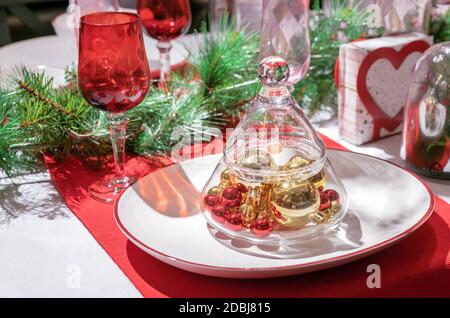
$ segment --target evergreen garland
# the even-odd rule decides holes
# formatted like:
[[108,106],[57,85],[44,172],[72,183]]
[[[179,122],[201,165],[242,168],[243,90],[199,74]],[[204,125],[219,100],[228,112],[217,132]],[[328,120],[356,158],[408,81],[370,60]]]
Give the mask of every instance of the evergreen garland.
[[[334,80],[334,70],[340,47],[343,43],[366,37],[369,29],[368,22],[372,20],[372,12],[364,10],[359,10],[342,3],[341,1],[336,0],[331,3],[332,7],[328,18],[323,16],[320,7],[320,1],[313,1],[314,11],[310,19],[311,23],[310,35],[311,41],[311,64],[307,75],[296,87],[294,94],[295,99],[299,101],[300,105],[311,115],[320,110],[327,108],[336,111],[337,107],[337,92]],[[382,35],[382,29],[374,30],[377,36]]]
[[447,11],[447,12],[442,15],[439,16],[432,20],[431,25],[430,32],[433,36],[436,43],[450,41],[450,10]]
[[[258,36],[245,30],[235,31],[234,24],[224,17],[215,36],[208,35],[206,24],[201,27],[203,38],[201,49],[191,56],[187,67],[173,75],[173,79],[164,89],[154,84],[144,101],[128,113],[129,121],[127,147],[130,152],[141,155],[166,154],[182,139],[189,135],[196,141],[208,141],[216,135],[210,128],[224,128],[232,118],[243,112],[260,88],[256,73],[259,56],[259,41]],[[70,155],[76,155],[95,167],[104,156],[111,153],[111,148],[105,115],[87,104],[77,87],[76,71],[72,69],[66,70],[66,87],[54,88],[53,79],[21,68],[12,73],[0,71],[0,170],[11,176],[23,170],[28,171],[39,166],[41,155],[45,153],[60,158]],[[312,18],[311,41],[311,66],[307,77],[296,86],[294,96],[307,111],[311,114],[324,107],[336,109],[336,90],[333,79],[334,66],[342,40],[338,33],[351,40],[364,36],[367,31],[368,13],[349,9],[337,1],[330,16],[326,17],[321,14],[316,0],[316,13]],[[177,134],[175,128],[184,132]]]
[[[180,129],[194,137],[196,141],[208,141],[212,137],[209,129],[224,127],[230,118],[237,115],[256,94],[259,87],[255,72],[258,61],[259,49],[259,41],[256,35],[234,30],[234,25],[224,18],[216,37],[208,36],[206,24],[200,28],[204,38],[202,47],[198,53],[192,56],[188,67],[178,73],[173,74],[173,80],[162,88],[154,81],[148,94],[142,103],[128,112],[129,121],[127,147],[129,151],[140,155],[165,154],[182,139],[183,135],[174,136],[174,128]],[[49,154],[58,159],[70,155],[76,155],[94,167],[98,167],[105,155],[111,153],[107,121],[104,114],[87,104],[77,86],[76,72],[72,68],[65,71],[67,86],[55,88],[52,80],[41,73],[34,73],[24,68],[18,68],[11,71],[0,70],[0,170],[11,176],[24,170],[28,171],[39,166],[41,154]]]

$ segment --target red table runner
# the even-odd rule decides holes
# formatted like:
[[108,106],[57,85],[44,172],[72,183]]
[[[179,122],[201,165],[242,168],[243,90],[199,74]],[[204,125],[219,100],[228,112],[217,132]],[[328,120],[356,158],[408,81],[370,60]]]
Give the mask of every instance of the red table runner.
[[[93,171],[73,157],[58,163],[47,158],[47,164],[54,183],[68,206],[141,293],[145,297],[450,297],[450,205],[437,196],[435,212],[426,224],[404,240],[384,251],[358,261],[332,269],[298,276],[263,280],[245,280],[213,278],[187,272],[170,266],[150,256],[128,241],[116,225],[113,216],[113,205],[102,204],[89,197],[87,191],[89,185],[102,177],[105,172]],[[166,160],[150,160],[135,156],[127,161],[127,170],[140,177],[170,163]],[[366,271],[369,264],[378,264],[381,268],[381,289],[369,289],[365,283],[369,275]],[[324,136],[328,148],[345,149],[340,145]]]

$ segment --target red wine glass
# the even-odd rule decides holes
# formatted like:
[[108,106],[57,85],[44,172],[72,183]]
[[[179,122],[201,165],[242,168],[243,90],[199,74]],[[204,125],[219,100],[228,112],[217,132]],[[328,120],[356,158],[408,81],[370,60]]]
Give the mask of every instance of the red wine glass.
[[138,0],[137,5],[137,10],[142,23],[150,36],[158,41],[157,47],[160,53],[160,80],[163,82],[170,77],[170,58],[169,54],[172,47],[171,40],[175,39],[187,32],[191,23],[191,13],[189,0]]
[[82,16],[80,23],[78,77],[78,83],[84,97],[90,105],[106,112],[110,122],[110,133],[115,163],[115,173],[113,177],[101,181],[92,185],[89,190],[92,197],[103,202],[112,202],[120,191],[130,185],[133,181],[132,177],[127,176],[124,169],[126,132],[127,125],[126,112],[141,103],[149,89],[150,73],[138,16],[134,14],[115,12],[101,12]]

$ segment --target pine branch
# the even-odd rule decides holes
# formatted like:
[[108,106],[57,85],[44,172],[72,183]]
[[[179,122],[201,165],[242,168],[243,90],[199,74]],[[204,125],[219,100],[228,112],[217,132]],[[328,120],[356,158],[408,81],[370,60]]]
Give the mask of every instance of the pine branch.
[[[234,23],[225,16],[222,20],[217,32],[214,36],[207,33],[206,24],[203,24],[200,31],[203,35],[203,43],[198,53],[192,55],[190,61],[192,66],[183,77],[192,80],[188,83],[176,75],[168,94],[158,89],[153,90],[142,104],[130,112],[130,121],[135,126],[144,126],[143,132],[138,134],[136,141],[131,143],[131,149],[140,154],[150,154],[156,152],[160,153],[169,151],[181,138],[173,138],[174,128],[184,131],[197,141],[208,140],[209,136],[208,129],[222,127],[228,123],[224,118],[234,116],[244,109],[248,101],[252,100],[259,88],[256,72],[259,52],[259,42],[256,34],[248,34],[243,31],[234,31]],[[153,109],[149,113],[146,109]]]
[[260,86],[257,77],[256,71],[259,60],[259,40],[256,34],[245,30],[235,31],[235,21],[229,21],[226,14],[219,24],[216,34],[212,35],[207,33],[207,27],[205,22],[201,27],[201,31],[203,34],[203,45],[198,52],[193,57],[191,62],[195,67],[198,72],[202,86],[203,95],[207,100],[208,107],[219,113],[234,115],[238,114],[242,109],[234,106],[239,105],[241,101],[255,96]]
[[440,16],[439,16],[431,22],[430,35],[432,35],[434,39],[435,43],[438,43],[450,41],[450,10],[449,10],[444,14]]
[[334,69],[336,61],[339,55],[340,46],[344,43],[343,40],[350,41],[366,36],[368,29],[367,22],[371,20],[371,13],[355,6],[344,4],[340,1],[333,1],[329,15],[325,16],[321,11],[319,0],[313,2],[314,13],[311,17],[311,28],[310,32],[311,50],[311,61],[309,70],[306,78],[296,85],[294,93],[294,98],[299,101],[301,107],[307,110],[308,114],[312,115],[319,110],[326,108],[337,109],[337,92],[334,80]]
[[64,113],[68,115],[72,115],[74,114],[70,111],[66,110],[63,106],[56,102],[51,100],[49,97],[45,96],[37,91],[37,90],[33,88],[23,80],[19,80],[18,82],[20,90],[21,89],[22,89],[38,99],[38,100],[47,104]]

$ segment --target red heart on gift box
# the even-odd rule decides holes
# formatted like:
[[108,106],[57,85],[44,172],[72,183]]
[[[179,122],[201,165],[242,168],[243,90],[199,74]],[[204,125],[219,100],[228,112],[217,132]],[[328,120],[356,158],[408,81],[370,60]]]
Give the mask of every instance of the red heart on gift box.
[[389,61],[397,71],[398,71],[410,54],[417,52],[422,53],[430,47],[428,43],[422,40],[412,42],[406,45],[399,51],[392,48],[381,48],[373,51],[368,54],[362,63],[359,70],[357,82],[357,89],[359,97],[374,120],[373,135],[373,140],[380,139],[380,128],[384,128],[391,132],[398,128],[402,122],[403,116],[403,106],[401,109],[394,117],[389,116],[376,102],[372,96],[367,86],[367,76],[370,69],[374,63],[380,60],[385,59]]

